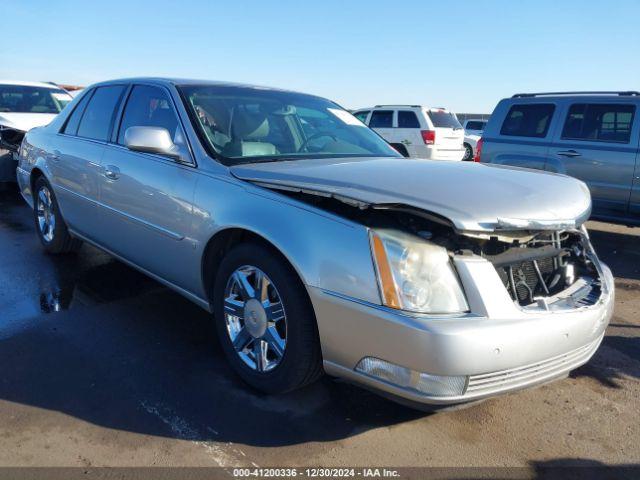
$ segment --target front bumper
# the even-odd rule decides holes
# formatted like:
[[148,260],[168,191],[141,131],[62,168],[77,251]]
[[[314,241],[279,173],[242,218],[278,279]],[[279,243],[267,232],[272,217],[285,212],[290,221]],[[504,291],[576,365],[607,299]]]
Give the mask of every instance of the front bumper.
[[463,159],[465,151],[464,148],[456,149],[449,149],[439,148],[436,146],[424,146],[424,151],[419,153],[419,157],[431,160],[437,160],[460,161]]
[[[358,301],[315,288],[309,289],[317,317],[326,372],[409,401],[426,404],[458,404],[526,388],[565,376],[572,370],[587,362],[598,348],[613,312],[614,298],[613,276],[604,265],[602,282],[606,287],[596,305],[561,311],[534,311],[521,309],[513,304],[503,286],[484,281],[484,286],[495,293],[482,314],[476,313],[445,317],[406,315],[391,309]],[[356,371],[356,366],[364,357],[372,357],[418,372],[442,376],[466,376],[466,384],[462,394],[453,396],[431,395]],[[503,300],[511,305],[502,305]]]

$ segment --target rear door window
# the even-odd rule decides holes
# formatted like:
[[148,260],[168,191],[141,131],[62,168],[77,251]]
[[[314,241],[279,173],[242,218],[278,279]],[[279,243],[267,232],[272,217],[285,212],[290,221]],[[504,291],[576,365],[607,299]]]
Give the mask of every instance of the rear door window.
[[587,104],[582,103],[571,105],[562,132],[562,138],[567,139],[587,141],[596,141],[622,143],[629,143],[635,110],[635,106],[628,104]]
[[359,120],[364,123],[365,123],[367,117],[370,112],[371,111],[362,111],[360,112],[354,113],[354,116]]
[[369,124],[369,127],[374,128],[391,128],[393,125],[393,110],[379,110],[377,111],[373,111]]
[[462,127],[457,118],[453,113],[447,112],[443,110],[428,110],[428,115],[434,127],[439,128],[446,128],[461,129]]
[[398,128],[420,128],[420,124],[418,119],[416,115],[413,111],[398,111]]
[[103,141],[107,141],[116,113],[116,109],[125,87],[121,85],[98,87],[90,100],[82,116],[77,132],[77,136]]
[[544,138],[547,134],[555,108],[555,104],[519,104],[511,107],[501,128],[501,135]]

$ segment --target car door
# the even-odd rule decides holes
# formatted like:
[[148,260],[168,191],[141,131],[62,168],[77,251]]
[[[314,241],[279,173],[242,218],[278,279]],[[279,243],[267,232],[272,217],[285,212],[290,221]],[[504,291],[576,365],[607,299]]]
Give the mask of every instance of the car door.
[[638,146],[636,157],[635,170],[630,197],[629,211],[632,216],[638,221],[640,221],[640,143],[639,138],[636,138],[635,142]]
[[632,144],[630,139],[638,137],[639,122],[634,120],[636,106],[630,102],[614,100],[602,101],[573,101],[565,107],[563,127],[557,132],[550,148],[546,169],[572,176],[586,182],[592,194],[594,213],[602,215],[625,215],[628,210],[637,152],[637,144]]
[[394,110],[373,110],[371,113],[368,126],[373,129],[390,144],[396,143],[396,133],[394,127]]
[[549,146],[549,141],[557,123],[556,104],[546,99],[542,101],[533,100],[514,103],[509,99],[500,102],[493,113],[490,121],[483,133],[482,162],[516,166],[527,168],[544,170],[546,163]]
[[[193,209],[193,197],[197,175],[184,132],[170,94],[164,87],[140,84],[132,86],[122,112],[119,128],[113,134],[112,141],[106,146],[102,162],[103,170],[100,192],[100,200],[104,213],[104,224],[101,236],[107,248],[138,266],[183,288],[190,281],[184,265],[188,263],[193,255],[193,246],[190,238]],[[169,131],[181,154],[181,160],[160,155],[129,150],[125,145],[125,134],[128,128],[143,126],[163,127]]]
[[421,157],[424,150],[424,140],[422,139],[420,122],[415,112],[410,110],[397,110],[397,133],[398,137],[397,141],[405,146],[410,157]]
[[55,193],[63,215],[70,228],[84,236],[95,239],[100,229],[100,219],[97,214],[97,203],[102,171],[100,164],[106,143],[114,121],[116,110],[125,89],[124,85],[111,85],[96,88],[86,93],[78,103],[59,133],[52,142],[53,149],[49,153],[48,164]]

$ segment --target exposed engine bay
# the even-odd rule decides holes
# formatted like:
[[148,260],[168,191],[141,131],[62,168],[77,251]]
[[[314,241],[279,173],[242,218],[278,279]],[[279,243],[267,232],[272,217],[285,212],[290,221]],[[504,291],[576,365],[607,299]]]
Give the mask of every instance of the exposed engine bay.
[[600,296],[600,275],[594,261],[595,256],[585,232],[577,229],[563,230],[521,230],[486,232],[461,232],[456,230],[449,220],[437,215],[401,205],[370,205],[322,193],[268,186],[286,195],[347,218],[372,228],[395,228],[418,236],[446,248],[451,256],[465,255],[480,256],[492,263],[513,301],[523,307],[542,304],[546,307],[546,299],[550,299],[578,284],[579,279],[589,286],[579,295],[571,298],[571,306],[575,307],[593,305]]
[[10,152],[17,153],[19,149],[26,132],[12,128],[0,126],[0,149],[8,150]]

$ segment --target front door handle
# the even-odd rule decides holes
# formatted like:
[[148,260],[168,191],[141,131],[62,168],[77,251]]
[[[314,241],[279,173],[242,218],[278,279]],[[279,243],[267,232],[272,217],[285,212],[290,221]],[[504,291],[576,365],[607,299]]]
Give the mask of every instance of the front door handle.
[[565,151],[559,151],[558,150],[557,155],[567,157],[580,157],[581,155],[580,153],[574,150],[567,150]]
[[118,179],[119,177],[120,171],[117,166],[108,165],[104,167],[104,176],[109,179],[114,180]]

